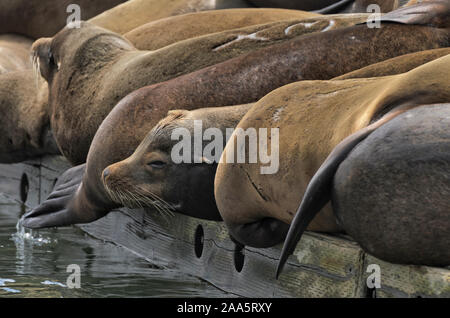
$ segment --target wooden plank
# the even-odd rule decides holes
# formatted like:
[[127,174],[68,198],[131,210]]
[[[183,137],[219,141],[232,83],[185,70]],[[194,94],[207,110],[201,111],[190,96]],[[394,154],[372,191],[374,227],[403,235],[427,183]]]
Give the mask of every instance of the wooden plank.
[[[188,274],[200,277],[223,290],[243,297],[362,297],[360,281],[362,262],[362,252],[355,243],[321,234],[313,233],[306,234],[299,247],[289,261],[283,274],[279,280],[275,280],[275,270],[281,250],[279,246],[267,249],[244,248],[243,267],[239,273],[234,263],[239,260],[235,245],[229,240],[226,228],[221,222],[210,222],[179,215],[165,217],[152,211],[122,209],[113,212],[104,218],[93,223],[81,226],[82,229],[95,237],[121,245],[162,266],[174,268]],[[204,233],[203,240],[204,244],[200,259],[196,255],[196,233],[200,225]]]
[[[418,298],[435,297],[450,298],[450,269],[423,266],[405,265],[394,264],[383,261],[370,255],[366,254],[365,261],[365,268],[371,264],[375,264],[380,267],[381,279],[381,288],[374,291],[377,298],[398,297]],[[371,273],[364,273],[364,282],[370,274]]]
[[0,192],[3,196],[15,201],[23,203],[30,207],[35,206],[39,204],[40,174],[40,160],[33,161],[30,161],[26,163],[14,164],[0,164]]

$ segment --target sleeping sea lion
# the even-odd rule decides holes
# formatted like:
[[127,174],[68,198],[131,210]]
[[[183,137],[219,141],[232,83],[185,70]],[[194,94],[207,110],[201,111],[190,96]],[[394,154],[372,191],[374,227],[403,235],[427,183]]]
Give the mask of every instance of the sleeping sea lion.
[[[23,221],[24,226],[33,228],[64,225],[94,221],[118,206],[111,198],[104,187],[102,179],[102,171],[108,166],[129,157],[146,135],[170,109],[192,109],[222,105],[232,105],[254,102],[276,88],[295,81],[311,79],[328,79],[395,56],[417,51],[449,46],[449,30],[433,26],[407,25],[409,24],[382,23],[380,29],[369,29],[365,24],[324,32],[318,32],[294,38],[288,41],[255,51],[177,78],[169,81],[142,88],[128,95],[118,103],[105,119],[97,131],[91,145],[88,156],[86,170],[81,185],[77,188],[66,189],[26,215]],[[435,15],[435,12],[424,12],[423,15]]]
[[[129,158],[109,166],[103,171],[103,182],[110,197],[118,204],[132,208],[139,207],[151,207],[163,213],[175,212],[190,216],[211,220],[221,220],[214,198],[214,177],[218,162],[216,159],[226,143],[226,130],[234,128],[253,104],[225,107],[203,108],[191,111],[181,110],[173,110],[153,128],[136,150]],[[181,142],[187,142],[191,150],[189,154],[183,152],[183,162],[177,162],[173,160],[174,155],[172,149]],[[219,147],[203,156],[210,142],[204,139],[213,139],[214,144],[219,143]],[[180,130],[187,140],[174,140],[173,135]],[[200,139],[202,144],[196,145],[196,138]],[[196,146],[200,146],[200,152],[196,151]],[[213,135],[207,138],[208,131]]]
[[[448,199],[450,194],[450,136],[449,132],[450,104],[417,105],[413,99],[409,110],[398,111],[385,120],[382,119],[344,139],[331,153],[308,185],[305,195],[289,231],[282,254],[276,276],[280,274],[288,257],[301,237],[306,225],[313,216],[328,200],[332,200],[333,210],[339,223],[367,252],[387,262],[445,267],[450,264],[450,253],[448,247],[450,236],[450,204]],[[450,87],[448,81],[443,85],[448,91]],[[446,56],[448,65],[450,56]]]
[[59,152],[51,133],[48,115],[48,91],[46,83],[40,83],[37,87],[32,69],[30,69],[19,71],[11,72],[4,74],[0,74],[0,163],[13,163],[22,161],[46,154],[58,154]]
[[[288,238],[283,257],[289,255],[298,239],[297,235],[305,230],[307,225],[309,230],[330,232],[338,230],[332,209],[327,203],[325,191],[314,191],[315,197],[307,191],[315,181],[310,181],[318,170],[333,148],[346,137],[364,129],[377,120],[390,110],[412,105],[444,102],[450,99],[449,82],[447,76],[450,66],[450,54],[405,73],[391,76],[335,81],[307,81],[290,84],[272,92],[259,101],[244,117],[237,127],[242,129],[279,128],[279,143],[268,145],[269,152],[279,152],[279,169],[272,174],[262,174],[261,167],[267,166],[260,161],[256,163],[227,163],[227,154],[233,152],[236,135],[232,136],[223,152],[221,162],[217,168],[215,184],[215,197],[218,208],[232,236],[242,244],[257,247],[268,247],[278,244],[284,239],[292,219],[295,218],[291,226],[293,234]],[[304,216],[295,211],[305,193],[300,210],[304,204],[311,205],[310,212]],[[319,171],[317,181],[324,181]],[[247,157],[251,153],[245,149]]]

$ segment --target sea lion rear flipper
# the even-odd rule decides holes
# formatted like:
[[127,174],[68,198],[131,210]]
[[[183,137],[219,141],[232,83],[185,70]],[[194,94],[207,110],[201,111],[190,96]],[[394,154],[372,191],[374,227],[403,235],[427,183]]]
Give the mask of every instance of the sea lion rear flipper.
[[63,173],[55,185],[54,189],[47,199],[47,200],[34,209],[24,215],[21,220],[21,224],[25,227],[30,228],[42,228],[47,227],[62,226],[71,224],[71,219],[68,211],[66,208],[76,192],[80,185],[83,177],[86,165],[84,164],[70,169]]
[[333,179],[336,171],[340,164],[357,144],[368,136],[373,131],[366,127],[345,139],[334,149],[319,169],[311,180],[306,190],[301,203],[291,224],[282,250],[276,274],[276,279],[281,272],[288,257],[292,253],[301,237],[309,224],[313,220],[316,215],[326,204],[331,198],[331,192]]
[[431,1],[401,8],[388,13],[381,17],[381,22],[393,22],[405,24],[425,25],[437,27],[448,27],[450,22],[449,20],[450,12],[450,5],[449,1]]
[[358,144],[378,128],[395,117],[413,107],[415,105],[402,105],[395,108],[377,121],[349,136],[339,143],[333,150],[315,174],[309,183],[297,212],[290,226],[281,254],[276,274],[277,279],[288,258],[293,252],[298,242],[301,238],[308,225],[331,198],[331,192],[333,184],[334,176],[339,166],[353,149]]

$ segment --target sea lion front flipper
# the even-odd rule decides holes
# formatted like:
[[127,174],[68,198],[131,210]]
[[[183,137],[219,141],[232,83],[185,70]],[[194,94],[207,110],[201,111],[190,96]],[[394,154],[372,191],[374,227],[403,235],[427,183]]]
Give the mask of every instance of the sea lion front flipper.
[[30,228],[39,228],[59,226],[63,226],[71,224],[72,219],[69,214],[69,212],[66,208],[76,192],[80,185],[86,168],[86,163],[69,169],[62,174],[55,185],[54,189],[46,200],[40,205],[24,215],[21,220],[21,224],[25,227]]
[[395,117],[415,106],[413,105],[402,105],[394,109],[377,121],[347,137],[336,146],[315,174],[308,185],[300,205],[290,226],[282,251],[276,273],[276,279],[279,276],[288,258],[293,252],[297,244],[301,238],[308,225],[331,198],[331,192],[333,184],[334,176],[339,166],[353,149],[358,144],[378,128]]
[[256,222],[241,224],[234,224],[226,223],[230,236],[234,242],[242,245],[260,248],[267,248],[281,243],[286,236],[289,228],[289,225],[283,222],[273,218],[265,218]]
[[401,8],[388,13],[381,17],[381,22],[393,22],[405,24],[424,25],[443,28],[450,26],[450,1],[431,1]]

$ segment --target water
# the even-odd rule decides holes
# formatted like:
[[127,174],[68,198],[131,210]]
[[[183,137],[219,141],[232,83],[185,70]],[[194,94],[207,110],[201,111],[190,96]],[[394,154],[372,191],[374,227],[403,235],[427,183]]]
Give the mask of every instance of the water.
[[[129,251],[110,243],[101,241],[89,236],[77,228],[73,227],[35,231],[31,233],[16,229],[17,221],[25,211],[26,207],[0,193],[0,297],[157,297],[226,297],[230,295],[197,278],[172,270],[159,268]],[[67,281],[72,272],[65,272],[70,264],[79,264],[81,271],[81,289],[71,289],[67,287]]]

